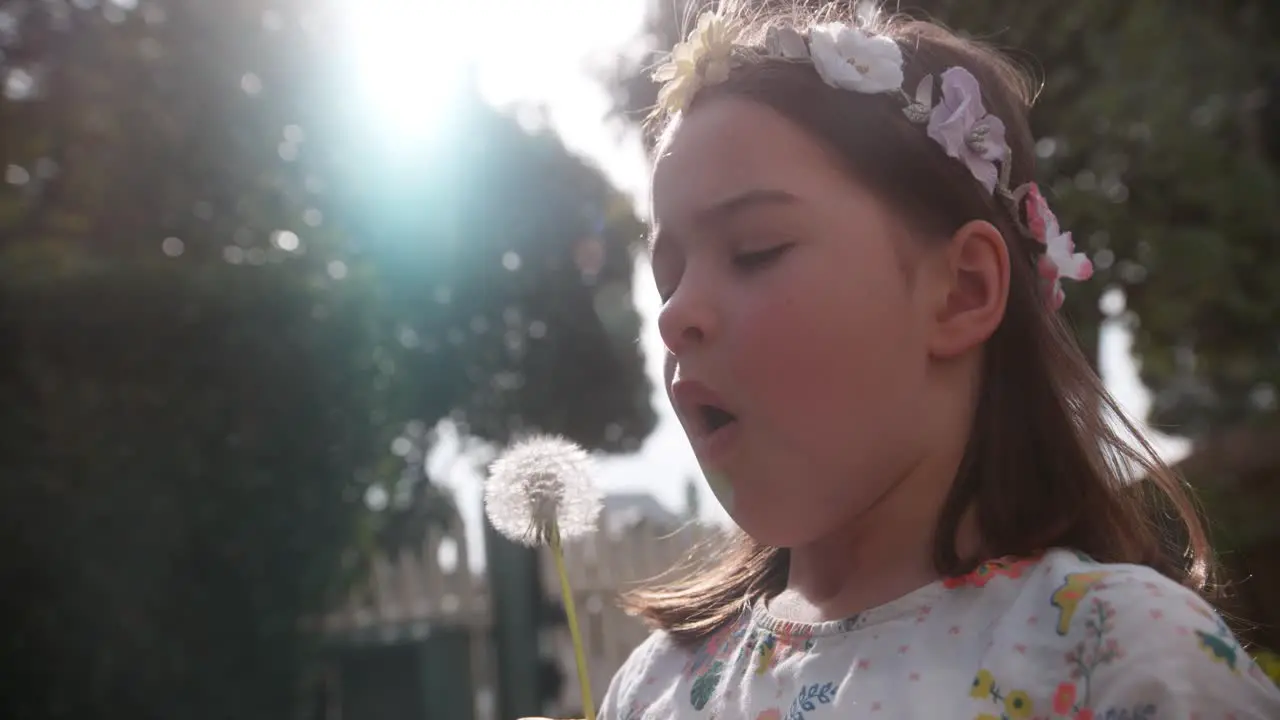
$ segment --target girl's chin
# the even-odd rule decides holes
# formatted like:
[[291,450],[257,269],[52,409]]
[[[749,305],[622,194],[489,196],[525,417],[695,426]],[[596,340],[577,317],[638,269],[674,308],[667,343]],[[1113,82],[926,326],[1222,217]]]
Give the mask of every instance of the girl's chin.
[[736,521],[734,517],[734,490],[725,473],[704,468],[703,473],[706,480],[715,497],[723,509]]

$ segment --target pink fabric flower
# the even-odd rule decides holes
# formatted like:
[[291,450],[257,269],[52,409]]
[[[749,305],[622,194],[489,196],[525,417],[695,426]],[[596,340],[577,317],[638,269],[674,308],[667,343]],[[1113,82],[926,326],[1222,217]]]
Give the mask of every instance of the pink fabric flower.
[[938,142],[951,157],[961,160],[990,193],[994,191],[999,176],[994,162],[1005,161],[1008,153],[1005,125],[999,117],[987,113],[983,105],[978,80],[967,70],[961,67],[952,67],[941,74],[942,100],[932,109],[927,126],[928,136]]
[[1052,212],[1036,183],[1028,183],[1025,198],[1027,223],[1035,238],[1043,244],[1051,229],[1055,233],[1059,230],[1057,218]]
[[1046,282],[1047,299],[1055,309],[1061,306],[1065,296],[1061,283],[1063,278],[1079,281],[1089,280],[1093,273],[1092,263],[1085,254],[1075,252],[1071,233],[1061,231],[1058,221],[1036,184],[1030,183],[1025,197],[1027,224],[1036,240],[1045,245],[1045,252],[1038,261],[1038,272]]

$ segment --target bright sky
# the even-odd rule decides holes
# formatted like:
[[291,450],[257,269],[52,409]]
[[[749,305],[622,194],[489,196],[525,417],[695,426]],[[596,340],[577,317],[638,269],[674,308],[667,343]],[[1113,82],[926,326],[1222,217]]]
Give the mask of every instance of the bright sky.
[[[610,101],[599,79],[616,55],[634,49],[648,0],[495,0],[469,5],[430,0],[342,0],[355,6],[353,33],[363,58],[361,74],[367,75],[370,103],[384,107],[393,131],[404,132],[407,140],[429,133],[433,118],[446,111],[430,83],[448,82],[442,75],[459,71],[465,60],[474,63],[482,93],[497,106],[532,102],[546,108],[550,122],[571,149],[594,160],[617,187],[635,197],[640,209],[647,203],[647,165],[637,137],[604,120]],[[654,403],[659,412],[659,425],[636,455],[603,459],[598,480],[604,491],[650,492],[671,509],[683,510],[686,481],[699,475],[698,465],[661,390],[662,345],[655,326],[659,301],[643,259],[636,266],[635,298],[644,321],[641,341],[655,389]],[[1119,324],[1111,323],[1103,329],[1101,370],[1108,386],[1132,417],[1144,417],[1150,401],[1130,357],[1130,336]],[[454,445],[447,436],[432,460],[433,468],[456,492],[466,524],[473,568],[482,561],[480,474],[453,455]],[[1188,451],[1184,441],[1151,435],[1158,449],[1173,461]],[[703,515],[711,520],[725,517],[709,490],[701,483]],[[405,82],[423,89],[417,94],[404,93]],[[457,12],[477,14],[473,17],[458,17]],[[422,31],[433,27],[428,41]],[[1118,295],[1107,302],[1123,303]]]

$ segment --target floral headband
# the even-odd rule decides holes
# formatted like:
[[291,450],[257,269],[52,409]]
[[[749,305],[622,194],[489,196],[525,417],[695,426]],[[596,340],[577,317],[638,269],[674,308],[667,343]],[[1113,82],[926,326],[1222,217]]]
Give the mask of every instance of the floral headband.
[[658,109],[674,115],[684,111],[700,89],[726,81],[733,67],[763,59],[810,63],[828,86],[860,93],[892,95],[904,103],[903,113],[910,122],[926,126],[927,136],[939,144],[948,155],[964,163],[977,181],[1007,205],[1021,233],[1045,246],[1036,266],[1046,286],[1046,300],[1054,310],[1061,306],[1064,296],[1061,279],[1081,281],[1091,278],[1094,266],[1084,254],[1075,252],[1071,232],[1063,232],[1035,182],[1009,189],[1011,162],[1004,121],[984,109],[978,79],[965,68],[954,65],[940,74],[942,97],[935,105],[933,97],[935,80],[931,74],[921,79],[913,96],[904,92],[903,53],[895,40],[857,26],[835,23],[815,26],[805,35],[790,27],[770,27],[763,48],[735,44],[739,30],[714,12],[705,12],[687,40],[676,45],[669,60],[655,71],[654,80],[663,84],[658,96]]

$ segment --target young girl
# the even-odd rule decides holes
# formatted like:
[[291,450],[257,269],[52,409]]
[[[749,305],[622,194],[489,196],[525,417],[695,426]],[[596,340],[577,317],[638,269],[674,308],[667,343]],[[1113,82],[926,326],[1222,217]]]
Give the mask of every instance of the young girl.
[[[630,658],[606,692],[600,715],[607,720],[707,718],[743,720],[899,718],[1280,719],[1280,695],[1197,591],[1205,585],[1209,561],[1204,534],[1178,481],[1129,424],[1103,418],[1119,414],[1057,313],[1066,280],[1088,280],[1091,270],[1035,185],[1028,89],[1009,62],[932,24],[881,19],[809,22],[792,15],[785,19],[706,14],[659,74],[664,127],[653,178],[653,272],[664,303],[659,322],[668,357],[667,388],[707,477],[743,535],[718,565],[681,583],[635,595],[630,603],[658,629]],[[1157,513],[1143,500],[1149,492],[1163,500]],[[1171,551],[1176,537],[1190,552]]]

